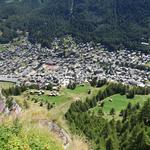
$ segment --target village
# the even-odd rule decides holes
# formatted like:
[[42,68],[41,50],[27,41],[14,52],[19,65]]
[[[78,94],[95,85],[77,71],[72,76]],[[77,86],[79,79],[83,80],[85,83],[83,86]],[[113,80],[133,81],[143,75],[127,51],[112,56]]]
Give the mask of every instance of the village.
[[[7,81],[1,83],[4,87],[3,83],[6,83],[14,85],[13,83],[20,85],[26,85],[30,88],[28,88],[17,95],[10,95],[9,97],[5,97],[2,93],[1,88],[3,89],[0,84],[0,113],[5,115],[0,116],[0,122],[3,122],[7,116],[15,118],[25,120],[25,125],[28,124],[27,118],[29,118],[29,123],[34,124],[39,128],[41,127],[47,129],[46,132],[52,133],[62,144],[64,150],[70,149],[76,140],[73,135],[69,133],[68,127],[64,120],[65,115],[72,102],[94,97],[99,91],[107,88],[107,83],[101,87],[92,86],[89,84],[83,84],[88,81],[90,84],[93,79],[111,82],[120,82],[124,84],[141,86],[142,87],[146,87],[150,86],[150,68],[146,65],[150,60],[150,55],[147,55],[141,52],[130,51],[125,49],[116,51],[109,51],[105,46],[100,44],[86,43],[75,44],[72,40],[66,41],[60,46],[61,41],[57,38],[53,43],[52,48],[44,48],[39,44],[32,44],[26,39],[24,38],[20,45],[11,46],[7,45],[5,50],[0,52],[0,81]],[[93,108],[89,109],[89,113],[93,114],[103,109],[104,113],[104,117],[113,118],[122,117],[119,112],[130,102],[144,102],[150,95],[136,95],[132,100],[126,97],[127,95],[116,94],[99,101]],[[71,83],[79,86],[72,90],[63,87],[68,87]],[[112,106],[119,109],[116,114],[111,114]],[[83,145],[83,147],[87,147],[87,141],[85,142],[78,138]],[[5,90],[11,91],[11,86],[11,85],[5,86],[10,88]],[[10,107],[8,103],[10,100],[12,101]],[[38,121],[31,121],[36,120]]]
[[42,48],[40,44],[31,44],[25,37],[22,41],[22,43],[12,48],[6,46],[6,50],[0,52],[0,81],[6,81],[13,82],[21,84],[31,85],[35,84],[41,87],[47,86],[50,83],[56,86],[60,85],[62,86],[66,86],[70,83],[83,84],[81,83],[87,82],[96,77],[99,80],[103,79],[107,79],[109,81],[116,81],[121,82],[127,84],[136,85],[144,87],[145,86],[150,86],[149,79],[150,81],[150,68],[144,65],[150,60],[150,56],[138,51],[138,52],[126,50],[110,51],[104,46],[99,43],[98,44],[88,43],[84,44],[82,43],[74,45],[71,41],[69,46],[63,47],[58,46],[59,41],[57,38],[53,43],[54,47],[50,48]]

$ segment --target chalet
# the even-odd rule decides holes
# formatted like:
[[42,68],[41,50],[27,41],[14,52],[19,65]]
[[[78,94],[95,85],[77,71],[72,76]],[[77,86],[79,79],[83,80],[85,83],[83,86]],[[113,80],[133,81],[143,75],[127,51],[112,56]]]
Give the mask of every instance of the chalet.
[[50,91],[48,94],[48,96],[53,96],[51,97],[59,96],[59,93],[56,91]]

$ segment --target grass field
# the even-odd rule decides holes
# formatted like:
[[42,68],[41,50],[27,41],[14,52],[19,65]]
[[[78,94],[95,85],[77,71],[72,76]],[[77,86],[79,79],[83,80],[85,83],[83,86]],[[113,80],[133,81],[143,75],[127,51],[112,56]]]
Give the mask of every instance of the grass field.
[[[64,114],[66,113],[70,106],[73,101],[82,100],[83,102],[86,98],[87,97],[93,97],[93,95],[96,95],[98,91],[103,89],[107,86],[104,86],[100,88],[91,87],[89,84],[85,84],[84,86],[78,86],[73,90],[68,89],[64,88],[61,88],[59,94],[59,96],[53,97],[47,96],[47,94],[39,96],[37,95],[30,95],[30,91],[27,91],[22,94],[22,95],[14,97],[18,103],[22,106],[24,100],[27,100],[29,94],[30,98],[30,100],[28,100],[29,105],[30,105],[35,108],[36,104],[38,109],[39,107],[40,109],[40,101],[45,102],[47,101],[48,102],[52,104],[55,103],[55,107],[48,111],[47,108],[47,104],[43,103],[44,104],[42,108],[43,108],[46,110],[51,114],[49,118],[53,120],[56,120],[58,124],[62,127],[67,130],[69,130],[66,122],[64,118]],[[39,102],[35,104],[34,101],[31,101],[32,98],[37,99]],[[91,90],[91,94],[88,94],[88,90],[90,89]],[[46,94],[49,91],[45,91]]]
[[[27,101],[29,105],[29,108],[23,112],[22,122],[26,122],[25,123],[26,126],[30,126],[30,124],[34,124],[38,123],[38,120],[55,120],[59,126],[63,128],[65,130],[71,135],[69,128],[65,119],[64,118],[64,114],[66,113],[72,102],[80,99],[84,100],[84,98],[89,97],[90,97],[96,94],[99,89],[97,88],[89,87],[91,86],[87,84],[83,86],[78,86],[76,89],[72,90],[64,88],[63,87],[60,91],[60,95],[55,97],[50,97],[45,95],[37,96],[31,95],[30,98],[32,99],[33,97],[39,99],[40,99],[44,102],[48,101],[48,102],[52,103],[54,102],[56,104],[55,107],[48,111],[45,104],[43,107],[40,107],[39,103],[34,103],[33,101],[29,100]],[[73,138],[73,139],[69,147],[68,146],[68,150],[73,150],[80,149],[87,150],[88,148],[87,143],[85,143],[83,139],[80,137],[76,138]],[[18,96],[13,96],[20,105],[21,106],[23,106],[23,101],[28,98],[29,90],[28,92],[24,92],[22,95]],[[90,89],[91,89],[91,93],[89,96],[88,91]],[[45,93],[47,92],[49,91],[45,91]],[[104,87],[101,88],[102,90]]]
[[64,103],[70,100],[72,98],[67,96],[68,95],[62,95],[54,97],[51,97],[46,95],[43,95],[39,96],[33,96],[33,97],[38,99],[40,101],[54,103],[57,105],[63,104]]
[[[116,116],[117,118],[121,110],[126,108],[129,102],[133,105],[134,105],[139,102],[142,106],[143,105],[145,101],[149,98],[150,98],[150,95],[137,95],[132,99],[127,99],[125,95],[121,96],[120,94],[115,94],[117,95],[114,95],[105,99],[104,101],[104,105],[102,109],[103,113],[104,111],[105,116],[109,118],[110,117],[109,114],[111,109],[114,108],[116,112]],[[100,108],[98,105],[97,106],[91,109],[91,111],[95,112],[96,114]],[[112,99],[112,102],[109,100]]]
[[[96,95],[99,90],[104,88],[105,86],[101,88],[98,88],[92,87],[88,84],[84,84],[86,85],[78,86],[73,90],[65,88],[62,88],[60,91],[60,95],[58,96],[53,97],[46,95],[36,96],[38,95],[34,96],[30,96],[36,98],[40,101],[54,103],[57,105],[60,105],[70,101],[71,102],[77,100],[82,100],[84,101],[86,97],[91,97],[95,95]],[[91,94],[88,94],[89,89],[91,90]],[[48,92],[47,90],[46,92]]]
[[[109,113],[111,109],[111,108],[115,108],[116,112],[119,112],[123,109],[127,107],[125,106],[127,106],[130,101],[132,105],[133,103],[133,105],[139,102],[141,105],[148,99],[148,96],[150,99],[150,95],[137,95],[132,99],[127,99],[125,95],[123,96],[122,96],[119,94],[115,95],[114,95],[105,99],[105,101],[103,109],[104,112]],[[112,100],[112,102],[109,101],[110,97]]]
[[7,89],[12,86],[14,85],[14,83],[8,82],[1,82],[0,80],[0,89],[3,88],[3,89]]

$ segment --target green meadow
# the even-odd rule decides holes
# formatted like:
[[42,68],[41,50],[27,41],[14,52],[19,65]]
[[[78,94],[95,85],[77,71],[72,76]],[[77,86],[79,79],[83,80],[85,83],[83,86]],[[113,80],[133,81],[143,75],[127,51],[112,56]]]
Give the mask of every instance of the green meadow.
[[14,85],[14,83],[8,82],[4,82],[0,81],[0,89],[3,88],[3,89],[7,89]]
[[[112,107],[113,108],[117,111],[115,112],[119,112],[123,109],[125,109],[129,102],[134,105],[139,102],[142,106],[144,102],[149,98],[150,98],[150,95],[134,95],[136,96],[132,99],[127,99],[125,95],[121,96],[120,94],[115,94],[117,95],[114,95],[105,99],[104,101],[104,105],[103,110],[104,112],[109,113]],[[112,102],[109,100],[112,99]]]
[[[80,85],[78,86],[73,90],[65,88],[61,88],[58,96],[52,97],[45,94],[40,96],[31,96],[39,100],[40,101],[54,103],[57,105],[60,105],[65,103],[66,102],[70,101],[83,100],[83,102],[86,98],[87,97],[91,97],[97,94],[97,93],[101,88],[101,90],[105,88],[105,86],[104,86],[100,88],[92,87],[88,84],[83,84],[85,85]],[[91,92],[89,95],[88,92],[90,89],[91,91]],[[46,92],[48,92],[47,90]]]
[[[116,112],[117,116],[121,110],[126,108],[129,102],[133,105],[137,104],[135,103],[140,103],[138,104],[143,105],[145,101],[149,98],[150,98],[150,95],[134,95],[136,96],[132,99],[127,99],[125,95],[116,94],[116,95],[111,96],[106,98],[105,100],[104,98],[104,105],[102,109],[103,112],[108,115],[109,114],[111,109],[114,108]],[[91,109],[91,111],[97,113],[100,108],[98,105],[97,106]]]

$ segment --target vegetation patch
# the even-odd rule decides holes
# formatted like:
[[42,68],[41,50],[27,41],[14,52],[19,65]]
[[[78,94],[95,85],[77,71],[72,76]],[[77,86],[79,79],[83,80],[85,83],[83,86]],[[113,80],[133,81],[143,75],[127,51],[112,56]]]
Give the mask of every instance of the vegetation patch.
[[132,99],[127,99],[125,95],[121,96],[120,94],[115,94],[117,95],[114,95],[105,99],[104,100],[104,105],[102,111],[103,109],[103,112],[109,113],[112,108],[114,108],[116,112],[120,112],[121,110],[126,108],[129,102],[134,105],[134,104],[139,103],[143,105],[144,103],[148,98],[149,96],[150,98],[150,95],[134,95],[136,96]]
[[59,105],[66,102],[70,100],[70,97],[69,97],[65,95],[58,96],[54,97],[52,97],[45,95],[41,95],[43,96],[35,96],[33,97],[39,101],[45,102],[46,104],[46,102],[55,103],[57,105]]
[[51,150],[61,150],[62,148],[59,144],[55,142],[53,137],[49,133],[48,134],[44,128],[40,129],[39,127],[34,126],[34,128],[31,128],[31,126],[28,127],[28,130],[23,127],[21,123],[20,123],[16,120],[13,124],[5,125],[0,125],[0,148],[4,150],[9,150],[7,149],[16,150],[22,149],[31,150],[36,150],[40,149],[40,150],[44,149]]
[[150,67],[150,61],[149,61],[144,65]]
[[4,82],[0,81],[0,89],[8,89],[14,85],[14,83],[8,82]]
[[32,99],[36,99],[38,102],[41,101],[45,103],[47,102],[50,103],[55,103],[56,105],[60,105],[65,103],[69,101],[79,100],[83,100],[83,102],[86,98],[87,97],[92,97],[97,94],[97,92],[101,89],[103,89],[107,86],[100,87],[102,88],[91,87],[90,84],[82,84],[84,85],[80,85],[76,87],[76,88],[72,90],[67,88],[61,88],[59,92],[59,95],[57,96],[48,96],[49,91],[46,90],[44,95],[39,95],[41,96],[36,95],[32,96],[30,95]]
[[[131,148],[135,150],[144,148],[145,150],[150,148],[149,136],[150,116],[150,102],[149,97],[150,89],[146,87],[140,88],[142,87],[130,87],[126,85],[115,83],[111,83],[102,91],[100,90],[97,95],[90,99],[86,99],[84,102],[80,101],[77,101],[71,104],[71,105],[65,116],[68,121],[70,125],[71,130],[75,133],[85,135],[91,142],[93,150],[114,150],[123,149],[130,150]],[[115,119],[117,112],[120,116],[120,119]],[[104,111],[109,114],[109,118],[105,115]],[[100,105],[101,109],[98,108],[98,105]],[[92,109],[96,109],[95,111],[91,111]],[[128,96],[131,99],[127,99]],[[144,103],[144,106],[142,105],[139,105]],[[106,100],[106,105],[104,104]],[[97,113],[94,112],[97,111]]]

